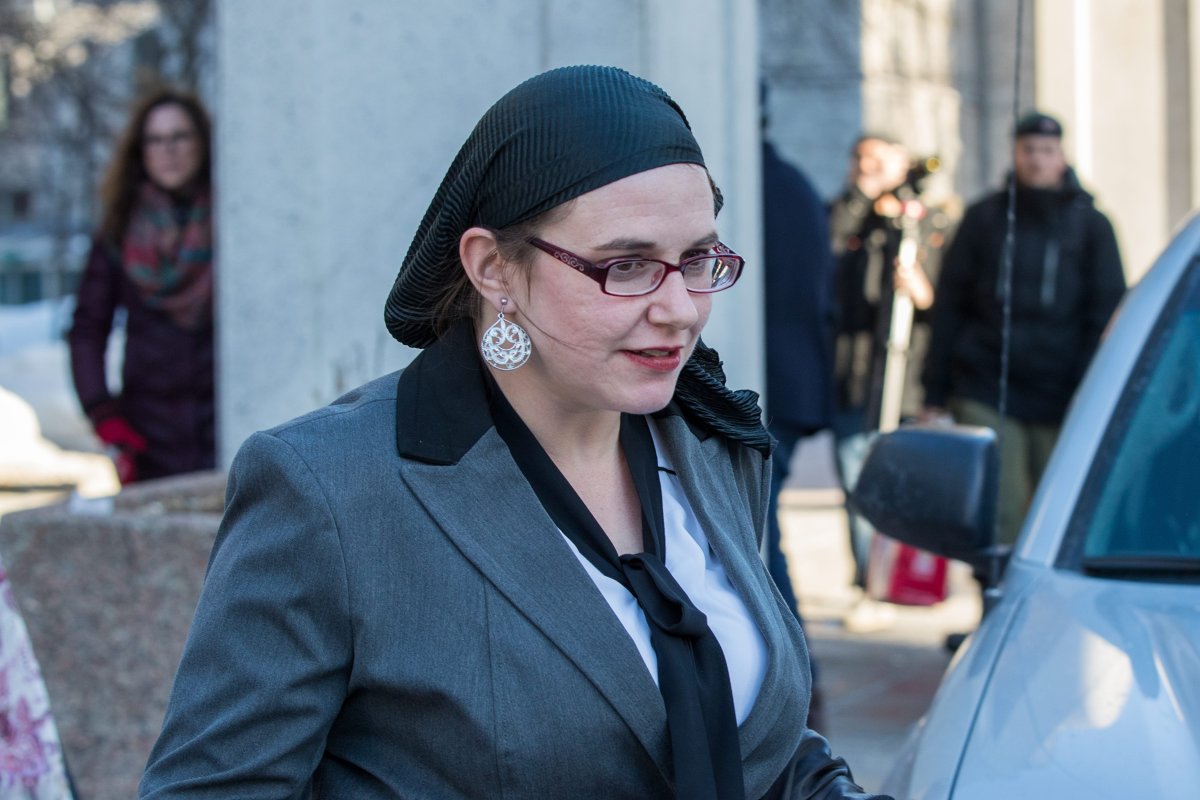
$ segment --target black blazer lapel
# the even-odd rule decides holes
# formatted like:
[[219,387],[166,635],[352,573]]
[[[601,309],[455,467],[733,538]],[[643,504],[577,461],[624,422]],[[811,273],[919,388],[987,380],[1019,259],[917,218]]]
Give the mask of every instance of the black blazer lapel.
[[735,489],[740,485],[727,452],[728,443],[717,435],[698,441],[682,417],[668,415],[656,419],[664,445],[668,450],[681,485],[733,587],[741,597],[764,638],[768,649],[768,665],[758,697],[774,699],[770,702],[758,702],[738,729],[749,798],[762,796],[791,759],[803,730],[812,677],[801,656],[806,650],[798,623],[779,597],[759,556],[750,506],[759,498],[739,496]]

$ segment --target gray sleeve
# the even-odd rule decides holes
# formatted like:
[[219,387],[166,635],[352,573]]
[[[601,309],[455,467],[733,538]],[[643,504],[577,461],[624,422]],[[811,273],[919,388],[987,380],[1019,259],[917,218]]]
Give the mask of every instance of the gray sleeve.
[[309,467],[285,441],[260,432],[246,441],[231,469],[226,511],[214,548],[204,586],[174,684],[163,727],[140,785],[140,798],[287,798],[307,796],[307,787],[323,753],[327,733],[346,695],[352,654],[347,575],[337,528],[321,486]]

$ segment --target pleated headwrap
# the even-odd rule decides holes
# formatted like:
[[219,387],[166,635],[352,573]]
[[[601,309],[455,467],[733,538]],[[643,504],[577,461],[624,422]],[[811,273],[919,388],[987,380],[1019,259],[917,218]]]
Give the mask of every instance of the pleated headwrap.
[[[417,230],[386,303],[384,319],[391,336],[407,345],[421,349],[436,341],[434,310],[462,269],[457,256],[461,233],[475,225],[500,229],[526,221],[583,194],[639,172],[677,163],[704,165],[703,156],[682,110],[660,87],[620,69],[606,66],[574,66],[555,69],[531,78],[507,93],[484,114],[454,159]],[[755,392],[727,390],[716,353],[700,342],[680,377],[675,399],[695,422],[768,453],[771,441],[762,425]],[[723,201],[714,186],[716,212]]]

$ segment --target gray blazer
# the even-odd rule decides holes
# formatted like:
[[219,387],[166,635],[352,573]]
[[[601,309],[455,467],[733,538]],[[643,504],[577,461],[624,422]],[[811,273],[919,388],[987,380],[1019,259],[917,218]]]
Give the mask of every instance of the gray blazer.
[[[406,371],[375,380],[323,409],[247,439],[232,467],[224,518],[160,735],[141,785],[141,798],[235,798],[671,798],[669,743],[662,697],[632,641],[535,497],[488,416],[476,357],[441,342],[422,353]],[[757,546],[767,504],[769,463],[761,453],[693,429],[683,417],[668,410],[657,421],[683,485],[718,557],[768,643],[769,665],[757,702],[739,730],[748,798],[761,798],[784,771],[804,736],[811,680],[804,636],[762,567]]]

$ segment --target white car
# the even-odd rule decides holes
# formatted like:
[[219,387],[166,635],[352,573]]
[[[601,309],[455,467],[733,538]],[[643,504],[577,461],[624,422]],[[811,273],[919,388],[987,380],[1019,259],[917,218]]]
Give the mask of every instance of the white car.
[[[1200,796],[1200,214],[1181,229],[1150,272],[1128,293],[1073,402],[1061,436],[981,625],[957,651],[925,717],[917,724],[882,790],[900,800],[1030,800],[1045,798],[1132,799]],[[903,428],[878,440],[854,494],[858,507],[884,531],[915,546],[974,563],[979,570],[1002,563],[1005,556],[989,546],[995,502],[996,452],[993,434],[985,429]]]

